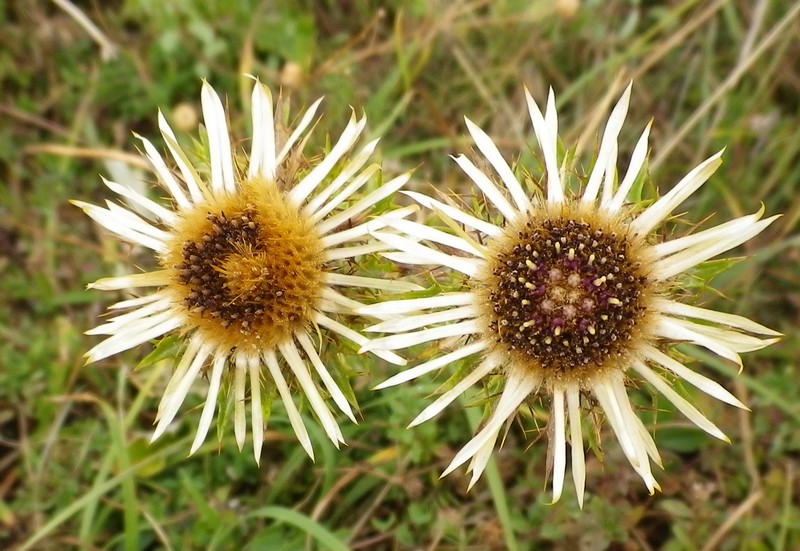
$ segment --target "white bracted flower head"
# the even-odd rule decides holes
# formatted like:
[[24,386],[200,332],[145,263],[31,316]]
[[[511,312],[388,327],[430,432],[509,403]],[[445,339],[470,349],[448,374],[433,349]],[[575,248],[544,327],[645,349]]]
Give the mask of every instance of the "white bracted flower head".
[[[206,171],[192,164],[163,116],[159,112],[159,128],[177,170],[174,174],[151,142],[140,137],[146,157],[159,181],[173,199],[168,208],[123,185],[105,180],[106,185],[137,210],[107,201],[107,208],[75,201],[91,218],[124,240],[154,251],[159,267],[154,271],[101,279],[89,287],[113,291],[151,288],[148,292],[110,306],[112,312],[124,311],[87,333],[110,336],[86,353],[91,363],[170,333],[182,335],[185,347],[161,401],[153,441],[163,434],[201,373],[209,374],[207,394],[191,454],[202,444],[211,425],[219,398],[233,401],[235,439],[241,450],[247,432],[246,409],[249,400],[255,459],[260,459],[264,428],[264,399],[277,390],[299,441],[313,459],[311,441],[292,397],[293,390],[302,391],[329,438],[338,446],[344,437],[320,390],[319,381],[339,409],[355,423],[352,408],[319,355],[315,336],[327,330],[362,346],[369,339],[337,320],[339,314],[353,314],[362,304],[346,296],[347,287],[401,291],[420,288],[414,284],[351,275],[347,261],[388,248],[370,237],[369,230],[382,225],[367,219],[368,209],[397,191],[409,178],[407,173],[359,194],[381,171],[377,164],[367,164],[377,144],[376,140],[354,150],[367,122],[353,115],[338,140],[324,157],[314,164],[302,157],[307,135],[321,100],[311,105],[290,133],[276,124],[272,96],[265,86],[256,81],[252,93],[252,141],[249,155],[232,150],[223,103],[209,84],[203,83],[201,101],[210,158]],[[390,351],[375,351],[379,357],[401,366],[406,362]],[[413,210],[408,208],[388,212],[382,220],[406,216]]]
[[696,191],[721,164],[721,151],[694,168],[666,194],[644,209],[625,200],[644,173],[650,124],[643,130],[621,182],[617,177],[617,139],[627,113],[631,89],[629,85],[609,117],[591,174],[579,181],[579,193],[571,193],[557,155],[558,131],[554,97],[551,90],[544,115],[526,89],[529,113],[544,161],[543,192],[528,193],[490,138],[471,121],[465,120],[472,139],[495,173],[486,173],[461,154],[454,160],[505,219],[499,226],[445,202],[414,192],[406,193],[455,231],[445,232],[403,219],[387,222],[406,236],[378,230],[373,234],[399,251],[385,254],[400,262],[443,266],[464,274],[467,289],[424,298],[385,302],[363,308],[361,313],[394,317],[368,329],[394,334],[370,341],[361,351],[393,351],[444,338],[444,345],[463,337],[458,348],[397,374],[379,386],[386,387],[409,381],[461,359],[475,357],[475,367],[412,420],[412,426],[432,418],[472,385],[493,374],[504,377],[504,388],[486,424],[458,453],[444,474],[471,460],[472,486],[484,470],[502,427],[532,394],[550,398],[548,469],[555,502],[562,492],[567,460],[566,441],[571,441],[572,473],[579,503],[583,504],[585,475],[581,406],[601,406],[626,456],[652,494],[658,487],[649,463],[662,464],[655,443],[629,403],[625,381],[636,374],[661,393],[695,424],[715,437],[726,440],[723,433],[667,382],[679,377],[719,400],[743,408],[739,400],[717,383],[683,365],[669,354],[669,344],[678,341],[701,346],[741,366],[739,353],[759,349],[775,341],[778,333],[748,319],[678,302],[679,277],[701,263],[743,243],[765,229],[776,217],[761,220],[763,210],[675,240],[661,241],[656,231],[677,207]]

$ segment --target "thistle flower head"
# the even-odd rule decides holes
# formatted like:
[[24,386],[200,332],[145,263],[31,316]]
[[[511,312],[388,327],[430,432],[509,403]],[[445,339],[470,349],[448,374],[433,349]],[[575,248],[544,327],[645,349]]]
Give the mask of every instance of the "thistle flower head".
[[405,235],[376,230],[375,235],[398,251],[386,255],[405,263],[441,265],[463,274],[464,289],[427,298],[386,302],[361,309],[366,314],[395,316],[369,329],[394,334],[373,340],[361,349],[391,351],[441,339],[446,344],[462,338],[461,346],[398,374],[381,384],[381,388],[410,380],[469,357],[475,366],[411,422],[413,426],[434,417],[460,394],[482,379],[498,375],[505,383],[490,416],[478,433],[456,454],[445,475],[469,460],[473,485],[484,471],[501,429],[524,402],[536,395],[550,403],[548,470],[551,474],[554,501],[562,494],[567,458],[567,439],[571,445],[572,473],[579,503],[583,503],[585,480],[582,409],[599,403],[626,456],[652,493],[658,487],[650,463],[662,464],[654,440],[633,409],[625,388],[632,378],[645,380],[699,427],[722,440],[726,436],[668,383],[678,377],[726,403],[744,407],[733,395],[717,383],[683,365],[671,355],[671,343],[685,342],[700,346],[741,365],[740,353],[772,344],[777,333],[746,318],[685,304],[680,277],[701,263],[735,247],[763,231],[776,217],[761,219],[764,210],[673,240],[662,241],[659,229],[678,206],[707,181],[721,163],[721,152],[701,163],[651,205],[628,204],[626,198],[645,172],[649,124],[640,136],[624,176],[617,173],[617,139],[627,113],[631,87],[627,88],[611,113],[591,172],[574,186],[567,185],[567,168],[558,160],[558,122],[552,90],[544,114],[526,90],[529,115],[545,163],[540,190],[519,181],[491,139],[467,118],[466,125],[477,147],[492,169],[483,171],[462,154],[454,160],[503,219],[498,224],[447,202],[409,191],[410,196],[455,231],[447,232],[399,218],[390,224]]
[[[166,207],[125,186],[106,180],[107,187],[128,201],[130,207],[108,202],[106,208],[75,201],[88,215],[122,239],[154,251],[158,266],[156,270],[99,280],[90,286],[102,290],[151,289],[111,307],[112,312],[124,311],[88,333],[110,335],[86,354],[94,362],[170,333],[182,335],[185,347],[160,404],[153,440],[163,434],[201,373],[208,375],[209,384],[192,453],[203,443],[218,404],[223,398],[233,402],[235,439],[241,449],[246,435],[246,409],[249,403],[255,458],[259,460],[263,441],[265,401],[278,391],[295,433],[307,452],[313,457],[310,439],[293,399],[294,390],[302,391],[329,438],[337,445],[345,440],[322,394],[326,391],[341,411],[355,422],[353,410],[322,359],[317,335],[326,331],[363,346],[368,339],[337,320],[340,314],[353,314],[362,304],[346,296],[349,288],[412,290],[416,285],[351,275],[347,262],[362,255],[387,248],[369,237],[369,229],[382,226],[366,217],[373,205],[397,191],[408,178],[407,174],[377,185],[379,166],[367,163],[378,140],[354,150],[367,120],[352,117],[336,143],[318,162],[304,158],[305,133],[315,118],[319,100],[308,109],[292,131],[285,131],[275,117],[271,93],[257,81],[252,94],[252,141],[249,156],[232,148],[222,102],[208,83],[203,85],[201,97],[210,158],[207,166],[191,162],[164,118],[159,113],[159,126],[177,173],[173,172],[150,141],[140,137],[147,158],[160,184],[168,191],[172,204]],[[376,351],[379,356],[398,365],[405,362],[391,351]],[[408,215],[410,208],[386,213],[387,219]]]

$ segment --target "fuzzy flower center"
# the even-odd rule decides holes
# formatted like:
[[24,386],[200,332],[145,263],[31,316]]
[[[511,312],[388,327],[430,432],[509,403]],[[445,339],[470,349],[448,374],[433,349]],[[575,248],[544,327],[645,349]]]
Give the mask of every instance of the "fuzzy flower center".
[[547,376],[577,375],[586,371],[596,372],[609,366],[631,351],[631,343],[641,332],[650,285],[635,252],[636,245],[610,224],[604,224],[590,216],[582,217],[576,212],[563,212],[554,217],[533,213],[526,222],[517,225],[493,247],[488,274],[481,289],[487,313],[488,331],[498,343],[517,355],[521,365],[528,365]]
[[191,322],[213,342],[220,347],[250,347],[256,350],[275,345],[290,338],[295,331],[309,324],[321,292],[323,264],[319,240],[313,227],[294,209],[290,207],[275,186],[262,180],[246,181],[238,193],[224,196],[186,213],[174,234],[172,246],[162,262],[173,274],[172,290]]

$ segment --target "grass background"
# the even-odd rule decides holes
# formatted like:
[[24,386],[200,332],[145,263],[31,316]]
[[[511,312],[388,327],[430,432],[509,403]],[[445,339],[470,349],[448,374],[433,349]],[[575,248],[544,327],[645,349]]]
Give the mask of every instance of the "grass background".
[[[792,550],[800,548],[798,330],[800,322],[800,193],[800,5],[788,1],[465,1],[174,1],[138,0],[76,3],[115,47],[116,57],[104,61],[100,46],[55,2],[20,0],[0,4],[0,413],[0,547],[7,549],[614,549]],[[297,444],[279,405],[272,415],[260,469],[247,449],[239,455],[229,430],[219,444],[213,436],[192,459],[185,456],[197,425],[202,395],[190,397],[173,431],[153,445],[147,444],[167,365],[134,372],[148,346],[84,367],[82,354],[98,340],[84,335],[112,300],[112,295],[83,290],[89,281],[128,269],[130,252],[66,202],[73,198],[101,202],[111,194],[99,182],[111,158],[139,164],[131,131],[156,138],[156,110],[161,107],[178,131],[196,134],[200,80],[205,77],[226,97],[236,135],[247,136],[249,82],[242,73],[253,73],[301,107],[325,94],[324,115],[314,136],[338,135],[347,120],[350,105],[368,114],[370,135],[382,135],[380,154],[389,175],[418,165],[414,186],[459,189],[466,179],[447,155],[469,150],[462,118],[467,115],[492,135],[508,156],[532,154],[522,84],[543,99],[550,84],[557,94],[564,140],[590,152],[611,106],[631,78],[635,81],[630,113],[621,138],[620,157],[628,156],[642,127],[654,116],[650,163],[654,185],[664,192],[693,165],[725,146],[724,166],[685,206],[691,220],[721,221],[766,207],[785,216],[739,251],[752,257],[718,277],[702,301],[717,308],[750,316],[785,333],[782,343],[746,357],[744,374],[711,356],[698,369],[719,378],[753,409],[740,412],[693,392],[700,406],[733,440],[728,446],[692,428],[666,404],[636,390],[643,418],[658,421],[655,435],[665,461],[661,492],[651,498],[609,435],[603,462],[589,456],[586,506],[579,512],[571,487],[556,506],[545,490],[545,441],[532,429],[544,419],[526,419],[514,428],[481,481],[467,494],[463,469],[440,481],[437,477],[480,420],[480,407],[451,407],[434,421],[409,431],[405,428],[446,375],[378,393],[368,390],[391,371],[366,359],[329,358],[363,374],[353,380],[364,421],[341,426],[349,445],[338,453],[309,419],[318,461],[312,463]]]

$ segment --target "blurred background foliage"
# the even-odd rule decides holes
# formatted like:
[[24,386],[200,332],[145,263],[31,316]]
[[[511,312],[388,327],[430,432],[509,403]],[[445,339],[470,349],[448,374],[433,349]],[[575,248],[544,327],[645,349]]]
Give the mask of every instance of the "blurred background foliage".
[[[800,24],[798,3],[776,0],[621,0],[241,1],[144,0],[76,1],[13,0],[0,3],[0,417],[0,547],[7,549],[329,549],[788,550],[800,548],[798,464],[800,460],[800,388],[796,363],[800,353],[800,237]],[[514,426],[483,478],[469,493],[463,469],[440,481],[439,474],[479,421],[481,407],[451,408],[435,420],[409,431],[404,428],[451,372],[380,393],[369,390],[392,371],[368,356],[332,355],[327,359],[351,370],[363,422],[341,426],[349,446],[337,452],[309,419],[318,461],[312,463],[297,444],[278,403],[272,416],[260,469],[247,450],[238,454],[230,430],[187,459],[203,395],[189,399],[171,432],[154,445],[147,444],[169,364],[135,371],[147,347],[86,367],[81,356],[96,340],[81,333],[96,324],[112,297],[85,290],[87,282],[129,269],[132,251],[96,228],[68,199],[100,201],[110,197],[98,175],[131,179],[142,166],[131,131],[156,138],[156,109],[162,109],[178,132],[197,135],[200,79],[207,79],[226,98],[236,136],[248,136],[250,79],[252,73],[300,108],[324,94],[324,115],[314,132],[319,146],[342,129],[352,109],[367,112],[370,136],[383,136],[379,153],[389,175],[418,166],[412,188],[465,191],[465,178],[447,155],[469,151],[462,116],[468,116],[490,133],[509,158],[535,160],[522,85],[542,100],[551,85],[557,94],[563,140],[590,154],[610,107],[631,78],[635,81],[630,113],[619,144],[624,163],[644,125],[653,117],[650,164],[653,187],[665,191],[695,164],[725,146],[724,166],[684,207],[690,220],[720,221],[759,209],[785,216],[738,252],[751,258],[716,277],[701,302],[757,319],[785,333],[782,343],[745,358],[745,372],[709,356],[697,368],[720,379],[753,409],[743,413],[694,393],[701,409],[732,438],[730,446],[709,438],[643,389],[636,397],[645,422],[659,420],[655,435],[665,461],[661,493],[650,497],[612,439],[588,462],[587,503],[579,512],[572,493],[550,506],[545,477],[546,445],[534,428],[547,424],[537,407]],[[95,38],[65,10],[71,6],[99,27]],[[461,405],[483,405],[468,396]]]

